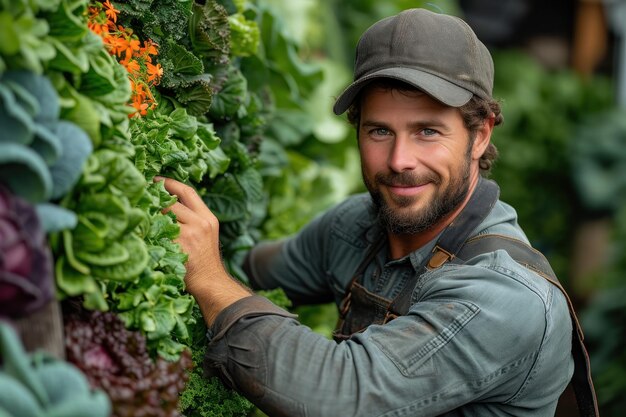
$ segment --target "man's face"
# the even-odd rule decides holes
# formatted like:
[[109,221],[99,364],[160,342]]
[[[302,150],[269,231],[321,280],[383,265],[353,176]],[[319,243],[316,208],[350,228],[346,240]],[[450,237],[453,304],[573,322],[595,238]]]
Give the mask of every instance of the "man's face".
[[364,182],[378,207],[380,220],[390,233],[402,235],[419,233],[436,225],[457,208],[467,195],[472,171],[478,172],[477,164],[472,164],[472,142],[458,109],[446,106],[423,93],[376,88],[372,88],[363,95],[359,128],[359,144]]

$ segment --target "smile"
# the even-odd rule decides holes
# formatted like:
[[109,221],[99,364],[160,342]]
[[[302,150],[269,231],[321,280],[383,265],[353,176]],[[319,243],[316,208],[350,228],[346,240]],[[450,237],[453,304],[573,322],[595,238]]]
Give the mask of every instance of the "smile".
[[388,188],[391,193],[396,195],[403,196],[411,196],[419,193],[423,191],[429,183],[418,185],[389,185]]

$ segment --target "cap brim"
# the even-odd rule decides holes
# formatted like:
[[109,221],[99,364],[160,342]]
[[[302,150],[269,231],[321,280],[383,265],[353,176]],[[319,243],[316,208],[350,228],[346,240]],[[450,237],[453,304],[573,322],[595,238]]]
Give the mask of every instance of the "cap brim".
[[442,103],[454,107],[460,107],[467,103],[474,94],[470,91],[435,75],[417,70],[403,67],[396,67],[394,68],[388,68],[374,72],[363,77],[349,85],[338,98],[333,106],[333,110],[336,115],[340,115],[348,109],[362,88],[363,88],[375,79],[384,78],[396,79],[407,83],[423,91]]

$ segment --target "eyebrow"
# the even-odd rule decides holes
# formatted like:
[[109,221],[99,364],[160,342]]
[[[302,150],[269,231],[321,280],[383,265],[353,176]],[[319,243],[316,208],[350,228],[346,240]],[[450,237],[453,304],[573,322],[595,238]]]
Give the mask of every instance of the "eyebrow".
[[[449,127],[447,124],[440,120],[436,119],[425,119],[411,122],[407,125],[411,128],[430,127],[435,127],[444,129],[448,129]],[[388,128],[389,124],[385,122],[373,120],[366,120],[361,123],[361,128],[370,127],[383,127]]]

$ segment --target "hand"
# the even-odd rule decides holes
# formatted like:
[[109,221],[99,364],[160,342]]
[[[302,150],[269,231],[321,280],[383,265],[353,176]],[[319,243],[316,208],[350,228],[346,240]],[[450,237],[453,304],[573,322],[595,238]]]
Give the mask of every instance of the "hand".
[[202,311],[206,322],[210,326],[221,310],[238,300],[252,294],[237,281],[230,277],[222,262],[219,246],[219,221],[198,195],[194,189],[178,181],[167,178],[155,177],[155,181],[164,180],[165,189],[171,194],[177,196],[178,201],[163,211],[170,211],[175,214],[180,227],[180,236],[174,241],[181,245],[182,249],[189,256],[186,264],[187,272],[185,278],[186,289],[197,301]]

